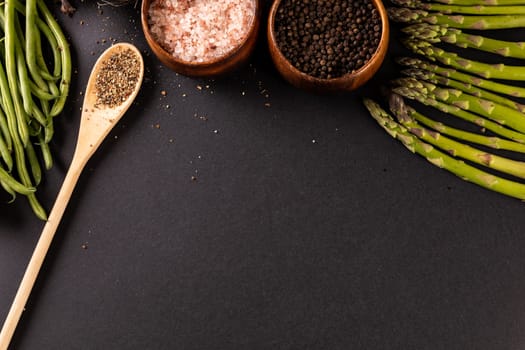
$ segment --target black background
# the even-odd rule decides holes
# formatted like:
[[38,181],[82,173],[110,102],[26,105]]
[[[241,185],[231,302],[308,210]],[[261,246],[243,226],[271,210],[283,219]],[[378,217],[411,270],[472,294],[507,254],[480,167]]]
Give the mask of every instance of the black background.
[[[363,95],[379,97],[379,87],[399,70],[391,60],[399,48],[393,35],[392,48],[379,74],[363,88],[351,94],[320,96],[301,91],[285,83],[274,68],[267,53],[264,26],[249,66],[221,80],[194,79],[178,75],[162,66],[147,48],[140,26],[139,7],[98,7],[94,1],[72,1],[78,10],[71,18],[59,13],[57,3],[53,8],[71,43],[75,73],[69,102],[64,113],[56,121],[56,137],[52,144],[56,162],[39,191],[39,198],[49,211],[72,156],[78,128],[83,90],[92,66],[99,54],[115,41],[133,42],[144,53],[146,76],[139,97],[88,164],[77,185],[11,345],[13,349],[521,349],[525,348],[525,245],[523,203],[467,183],[412,154],[383,131],[368,114],[360,101]],[[13,204],[0,203],[0,317],[4,319],[43,225],[20,196]],[[267,15],[270,1],[265,1],[263,15]]]

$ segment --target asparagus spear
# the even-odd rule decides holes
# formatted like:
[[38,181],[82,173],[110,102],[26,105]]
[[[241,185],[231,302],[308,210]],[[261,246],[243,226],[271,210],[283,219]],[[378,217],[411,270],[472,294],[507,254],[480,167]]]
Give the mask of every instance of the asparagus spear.
[[446,4],[451,4],[464,6],[477,5],[497,6],[504,5],[525,5],[525,0],[436,0],[434,1]]
[[402,57],[395,60],[400,64],[404,66],[416,68],[429,71],[442,76],[447,77],[491,91],[516,97],[525,97],[525,88],[519,86],[515,86],[507,84],[485,79],[479,77],[464,73],[452,68],[447,68],[413,57]]
[[478,30],[497,29],[520,28],[525,26],[525,15],[466,15],[450,15],[437,12],[430,12],[423,10],[415,9],[411,9],[404,7],[389,7],[388,12],[389,16],[392,21],[403,23],[420,23],[425,22],[431,24],[436,24],[448,26],[456,28]]
[[513,181],[494,175],[470,165],[447,154],[422,141],[412,134],[404,127],[398,123],[383,109],[377,103],[370,99],[365,99],[364,103],[370,114],[386,132],[396,139],[400,141],[407,149],[424,157],[432,164],[438,167],[449,171],[464,180],[469,181],[487,189],[509,196],[523,200],[525,200],[525,185],[519,182]]
[[475,96],[498,103],[517,110],[521,112],[525,112],[525,105],[508,98],[477,87],[471,84],[459,81],[435,74],[433,72],[415,68],[410,68],[400,71],[404,75],[429,82],[433,84],[440,85],[460,90]]
[[444,135],[450,136],[457,139],[497,149],[512,151],[521,153],[525,153],[525,144],[492,136],[481,135],[477,133],[470,132],[452,127],[423,115],[410,106],[406,105],[406,111],[409,116],[418,122]]
[[481,116],[462,109],[456,106],[445,103],[437,100],[434,97],[425,95],[421,90],[414,89],[404,86],[398,86],[393,89],[394,92],[402,96],[416,101],[425,105],[436,109],[449,115],[454,116],[478,126],[485,130],[489,130],[494,133],[501,136],[520,143],[525,143],[525,134],[516,131],[505,127],[495,122]]
[[426,17],[430,16],[429,12],[427,11],[415,9],[411,9],[404,7],[388,7],[387,10],[389,18],[395,22],[404,23],[421,23]]
[[452,104],[460,108],[480,115],[490,119],[502,125],[506,125],[520,132],[525,133],[525,114],[518,111],[494,102],[470,95],[459,90],[450,88],[441,88],[434,84],[422,81],[412,78],[400,78],[393,81],[400,86],[405,86],[421,90],[421,85],[424,86],[425,91],[441,101]]
[[525,14],[525,7],[521,6],[511,5],[485,6],[482,4],[465,5],[443,4],[431,2],[424,2],[417,0],[391,0],[393,4],[414,9],[439,12],[445,14],[457,13],[461,14],[480,15],[494,15]]
[[521,81],[525,79],[525,66],[516,66],[506,65],[502,63],[498,64],[490,64],[463,58],[455,53],[446,51],[433,45],[426,41],[413,38],[405,38],[402,42],[415,53],[420,54],[430,59],[438,61],[446,65],[478,75],[487,79],[501,79]]
[[392,110],[401,120],[399,121],[408,127],[413,126],[418,126],[414,123],[419,122],[441,134],[451,136],[459,140],[468,141],[496,149],[502,149],[509,150],[521,153],[525,151],[525,144],[500,138],[499,137],[483,135],[459,129],[449,126],[425,116],[418,112],[412,107],[398,100],[402,100],[402,96],[394,92],[393,95]]
[[[426,23],[418,23],[402,28],[401,30],[412,37],[421,39],[433,43],[439,43],[441,42],[455,45],[462,48],[472,48],[506,57],[521,58],[525,58],[525,42],[516,42],[499,40],[477,35],[468,34],[463,32],[459,29],[437,25],[433,25]],[[521,7],[525,12],[525,6]]]
[[480,150],[447,137],[438,132],[430,130],[420,125],[407,113],[406,108],[402,99],[399,95],[393,94],[389,100],[390,104],[390,109],[400,123],[407,128],[408,131],[423,141],[440,148],[446,151],[453,156],[461,158],[482,166],[521,178],[525,178],[525,162],[518,161]]

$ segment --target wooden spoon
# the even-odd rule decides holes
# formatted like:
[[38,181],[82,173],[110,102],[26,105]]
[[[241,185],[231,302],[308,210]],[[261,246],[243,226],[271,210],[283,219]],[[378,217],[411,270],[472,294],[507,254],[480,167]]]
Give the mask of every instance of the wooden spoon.
[[[4,350],[8,347],[43,262],[78,179],[87,162],[114,126],[126,112],[139,92],[144,73],[144,63],[139,50],[133,45],[126,43],[118,43],[107,49],[99,58],[95,64],[90,75],[86,89],[81,118],[79,133],[75,150],[71,163],[48,219],[39,238],[7,317],[0,333],[0,350]],[[132,50],[139,66],[138,78],[129,95],[119,105],[100,105],[97,95],[97,77],[103,68],[108,66],[108,61],[114,54],[118,54]]]

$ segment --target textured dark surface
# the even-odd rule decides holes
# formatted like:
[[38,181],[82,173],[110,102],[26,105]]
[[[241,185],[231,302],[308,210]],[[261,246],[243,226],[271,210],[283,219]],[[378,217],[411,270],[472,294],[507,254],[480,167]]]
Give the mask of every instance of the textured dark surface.
[[[57,136],[53,146],[57,163],[46,176],[38,198],[50,209],[73,153],[84,87],[94,60],[113,40],[134,42],[143,52],[147,69],[143,89],[135,103],[89,163],[76,188],[14,338],[13,349],[440,349],[521,349],[525,347],[525,245],[523,203],[471,185],[411,154],[376,125],[361,104],[360,95],[378,95],[380,82],[397,72],[390,55],[375,80],[353,95],[319,96],[296,90],[283,81],[270,63],[263,30],[251,64],[228,78],[214,81],[185,78],[163,68],[149,51],[142,36],[138,8],[97,8],[95,1],[77,2],[78,11],[72,18],[56,13],[71,41],[75,72],[71,95],[66,111],[57,121]],[[21,197],[13,204],[0,204],[0,317],[4,319],[42,227]]]

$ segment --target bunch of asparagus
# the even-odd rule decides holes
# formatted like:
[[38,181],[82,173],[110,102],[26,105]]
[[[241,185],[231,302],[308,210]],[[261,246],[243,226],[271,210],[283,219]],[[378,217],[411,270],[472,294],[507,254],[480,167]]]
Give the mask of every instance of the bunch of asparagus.
[[[428,161],[457,175],[463,179],[500,193],[523,200],[525,196],[525,86],[525,65],[520,63],[525,59],[525,42],[502,40],[488,34],[501,29],[512,29],[525,28],[525,0],[390,0],[395,4],[388,9],[390,19],[399,24],[403,37],[401,41],[412,54],[395,59],[401,67],[402,76],[392,81],[387,90],[387,103],[389,111],[379,103],[368,98],[363,101],[373,118],[393,137],[397,139],[413,152],[425,157]],[[486,60],[469,58],[477,51]],[[424,115],[416,109],[435,110]]]

